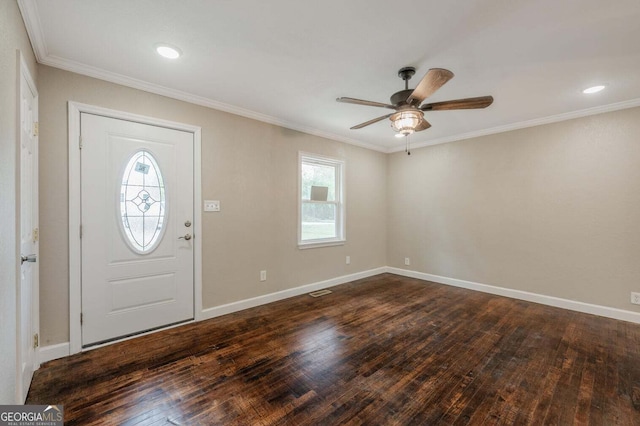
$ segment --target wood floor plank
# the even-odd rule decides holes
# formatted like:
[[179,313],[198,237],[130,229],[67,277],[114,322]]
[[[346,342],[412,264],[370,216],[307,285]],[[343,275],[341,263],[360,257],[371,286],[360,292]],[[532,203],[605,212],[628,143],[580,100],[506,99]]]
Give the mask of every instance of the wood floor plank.
[[526,425],[551,424],[640,425],[640,325],[633,324],[389,274],[382,274],[332,288],[333,293],[319,298],[300,296],[202,322],[184,325],[47,363],[35,373],[27,402],[34,404],[64,404],[66,425],[279,425],[326,425],[503,424]]

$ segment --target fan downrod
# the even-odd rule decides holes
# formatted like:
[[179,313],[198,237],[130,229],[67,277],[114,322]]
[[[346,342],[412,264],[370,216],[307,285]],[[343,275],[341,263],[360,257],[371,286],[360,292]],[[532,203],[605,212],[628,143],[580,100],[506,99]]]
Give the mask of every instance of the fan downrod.
[[407,98],[411,95],[413,91],[408,88],[408,82],[417,70],[413,67],[403,67],[398,71],[398,75],[405,83],[405,89],[400,91],[393,94],[390,99],[392,104],[396,106],[399,106],[406,103]]

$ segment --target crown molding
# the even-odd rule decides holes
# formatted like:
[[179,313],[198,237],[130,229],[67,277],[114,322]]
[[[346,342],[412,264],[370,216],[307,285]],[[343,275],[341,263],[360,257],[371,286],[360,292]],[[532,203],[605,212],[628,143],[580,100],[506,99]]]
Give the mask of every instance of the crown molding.
[[36,1],[34,0],[18,0],[17,2],[24,21],[25,27],[37,60],[39,62],[48,57],[48,51],[45,40]]
[[17,0],[37,61],[42,64],[83,75],[171,98],[267,123],[312,135],[368,149],[380,152],[386,153],[388,148],[350,138],[284,120],[271,116],[210,99],[205,97],[151,83],[77,62],[55,56],[49,54],[43,33],[36,1],[32,0]]
[[[316,136],[384,153],[392,153],[404,151],[404,144],[398,146],[386,147],[350,138],[284,120],[271,116],[235,106],[197,95],[151,83],[77,62],[55,56],[49,54],[43,33],[36,1],[32,0],[17,0],[37,61],[42,64],[125,86],[217,110]],[[418,143],[412,144],[413,149],[495,134],[609,112],[640,106],[640,98],[626,101],[560,114],[449,136]]]
[[[404,151],[404,146],[385,147],[346,137],[284,120],[271,116],[217,101],[205,97],[151,83],[51,55],[38,60],[42,64],[102,80],[198,105],[286,128],[308,134],[380,152],[385,153],[392,153]],[[640,98],[600,106],[534,119],[509,124],[435,139],[411,145],[413,149],[506,132],[553,123],[640,106]]]
[[345,143],[380,152],[387,152],[387,148],[349,138],[301,125],[264,114],[238,107],[197,95],[148,82],[98,68],[52,55],[49,55],[38,62],[42,64],[113,83],[186,102],[225,112],[312,135]]
[[[424,142],[412,144],[412,149],[416,149],[429,146],[473,138],[495,134],[526,128],[549,124],[588,116],[636,107],[640,106],[640,98],[575,111],[519,122],[466,133],[439,138]],[[404,151],[404,147],[395,147],[385,151],[389,153]]]

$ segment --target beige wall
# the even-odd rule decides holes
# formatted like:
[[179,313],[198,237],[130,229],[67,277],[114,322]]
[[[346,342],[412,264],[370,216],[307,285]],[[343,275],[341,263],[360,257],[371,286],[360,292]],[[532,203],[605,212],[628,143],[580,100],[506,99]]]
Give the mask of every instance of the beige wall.
[[[448,277],[639,312],[640,307],[630,304],[630,292],[640,290],[640,107],[542,126],[414,150],[410,157],[398,152],[388,157],[388,265]],[[404,267],[404,257],[411,258],[411,267]]]
[[34,55],[16,2],[3,0],[0,4],[0,361],[0,404],[9,404],[15,402],[16,356],[16,296],[18,280],[17,210],[18,198],[17,186],[19,173],[17,124],[18,116],[17,102],[19,74],[17,50],[22,52],[33,78],[37,79],[37,70]]
[[[386,158],[383,154],[129,88],[45,66],[40,66],[40,123],[41,293],[41,333],[44,346],[68,341],[68,280],[68,174],[67,100],[196,125],[202,127],[202,199],[220,199],[222,208],[221,213],[203,213],[203,303],[206,308],[382,266],[386,263]],[[297,249],[297,163],[299,150],[346,159],[347,243],[343,246],[301,250]],[[259,283],[259,270],[268,270],[268,281]],[[345,255],[351,255],[351,265],[345,265]]]

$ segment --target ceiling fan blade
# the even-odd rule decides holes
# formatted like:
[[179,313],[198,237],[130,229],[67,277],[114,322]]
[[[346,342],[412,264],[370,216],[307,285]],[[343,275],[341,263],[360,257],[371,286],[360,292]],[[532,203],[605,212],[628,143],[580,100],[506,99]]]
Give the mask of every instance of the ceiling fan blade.
[[424,117],[418,126],[416,126],[415,131],[420,131],[425,130],[431,127],[431,125]]
[[389,108],[391,109],[395,109],[395,106],[388,104],[378,102],[363,100],[347,97],[341,97],[336,99],[336,101],[344,103],[348,103],[360,105],[379,107]]
[[479,109],[487,107],[493,103],[493,96],[484,96],[482,97],[468,98],[432,103],[422,105],[420,109],[424,111],[450,110],[465,109]]
[[411,103],[418,99],[419,103],[420,103],[430,96],[451,79],[454,75],[451,71],[439,68],[433,68],[428,71],[409,97],[406,102]]
[[394,114],[390,114],[379,117],[373,119],[350,128],[351,130],[358,129],[365,127],[369,125],[385,119],[388,118]]

